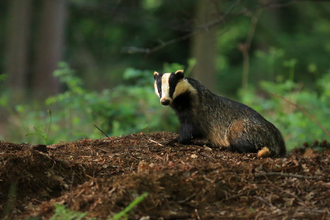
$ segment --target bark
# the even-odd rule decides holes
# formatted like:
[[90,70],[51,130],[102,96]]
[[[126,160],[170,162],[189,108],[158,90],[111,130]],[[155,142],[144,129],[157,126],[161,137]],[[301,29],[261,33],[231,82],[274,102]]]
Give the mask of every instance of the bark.
[[6,74],[8,74],[7,83],[7,89],[13,92],[12,101],[16,103],[22,101],[24,98],[26,93],[25,92],[27,85],[27,76],[29,68],[28,62],[29,58],[30,25],[31,21],[32,0],[10,0],[8,2],[9,6],[8,11],[7,32],[7,36],[5,54],[5,60],[4,69]]
[[[215,69],[216,47],[216,35],[217,29],[213,28],[211,29],[206,29],[193,37],[192,42],[192,57],[196,59],[197,63],[193,71],[193,77],[201,81],[203,85],[204,85],[212,91],[216,91],[216,78]],[[196,19],[197,21],[196,28],[201,28],[207,23],[212,21],[215,11],[215,7],[214,2],[207,0],[198,0],[196,7]]]
[[33,94],[35,98],[44,98],[55,94],[59,92],[59,80],[53,76],[53,72],[57,69],[58,63],[62,58],[64,43],[64,37],[66,21],[66,1],[54,1],[44,0],[42,3],[42,11],[40,28],[37,46],[36,51],[36,56],[35,69],[33,77],[32,86]]

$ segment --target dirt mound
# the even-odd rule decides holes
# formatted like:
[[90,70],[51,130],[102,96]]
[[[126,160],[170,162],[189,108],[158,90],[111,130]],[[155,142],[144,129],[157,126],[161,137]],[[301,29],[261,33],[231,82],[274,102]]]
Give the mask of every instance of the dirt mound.
[[[115,138],[105,138],[101,140],[84,140],[68,143],[62,143],[50,146],[31,146],[0,142],[0,207],[1,217],[7,219],[25,219],[31,216],[37,216],[48,219],[54,214],[54,204],[62,204],[74,211],[88,212],[87,217],[96,217],[106,219],[123,210],[137,197],[147,191],[148,195],[129,215],[130,219],[264,219],[329,219],[330,195],[330,150],[325,150],[321,153],[311,150],[295,150],[285,158],[257,158],[255,154],[239,154],[216,148],[210,148],[201,142],[194,145],[180,145],[168,146],[163,144],[177,135],[170,133],[163,132],[148,134],[136,134]],[[329,144],[323,143],[323,147],[329,149]]]

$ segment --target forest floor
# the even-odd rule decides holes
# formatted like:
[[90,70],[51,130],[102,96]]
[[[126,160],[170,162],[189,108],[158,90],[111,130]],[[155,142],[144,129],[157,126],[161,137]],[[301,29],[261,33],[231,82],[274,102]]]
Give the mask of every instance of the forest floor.
[[147,191],[148,195],[129,214],[129,219],[272,219],[330,219],[330,144],[322,143],[324,150],[319,152],[309,148],[295,149],[284,158],[257,158],[255,154],[240,154],[221,149],[208,147],[202,143],[195,145],[186,145],[176,144],[172,146],[164,145],[164,143],[176,137],[174,133],[161,132],[148,134],[133,134],[121,137],[96,140],[84,139],[80,141],[56,144],[48,146],[43,145],[35,146],[0,142],[0,219],[27,219],[32,216],[40,217],[32,219],[50,219],[54,213],[55,208],[54,204],[60,204],[71,210],[88,213],[87,217],[95,217],[99,219],[106,219],[123,210],[137,197]]

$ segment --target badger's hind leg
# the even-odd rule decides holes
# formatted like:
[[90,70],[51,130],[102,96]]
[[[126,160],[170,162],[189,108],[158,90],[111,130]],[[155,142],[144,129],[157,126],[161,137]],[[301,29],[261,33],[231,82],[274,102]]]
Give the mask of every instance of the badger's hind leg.
[[228,142],[229,140],[231,150],[241,153],[257,153],[257,157],[268,157],[274,154],[267,146],[265,140],[263,139],[267,139],[267,130],[259,128],[260,125],[251,126],[247,127],[245,123],[238,121],[231,126],[228,135]]
[[268,147],[264,147],[260,150],[257,149],[256,146],[255,146],[249,142],[247,138],[242,137],[238,139],[232,141],[230,145],[230,149],[235,152],[244,153],[257,153],[257,156],[260,157],[268,157],[272,154],[271,153]]
[[261,147],[256,145],[256,140],[259,134],[258,127],[259,126],[246,126],[250,124],[252,124],[240,119],[239,121],[234,122],[230,127],[227,138],[230,145],[230,149],[233,151],[241,153],[258,153],[258,157],[266,157],[270,156],[270,152],[268,148],[266,147],[265,147],[261,149]]
[[256,148],[249,142],[247,138],[243,136],[239,138],[230,140],[230,148],[233,152],[246,153],[256,153],[258,152]]
[[229,144],[230,144],[230,149],[235,152],[244,153],[257,153],[258,151],[256,147],[250,139],[254,137],[251,137],[251,133],[248,133],[247,129],[246,129],[244,121],[235,121],[231,126],[228,132],[228,136],[227,136]]

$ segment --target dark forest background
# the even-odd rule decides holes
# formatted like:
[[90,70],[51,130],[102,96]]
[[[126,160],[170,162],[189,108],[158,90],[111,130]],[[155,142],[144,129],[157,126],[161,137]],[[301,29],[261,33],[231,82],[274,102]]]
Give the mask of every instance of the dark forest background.
[[87,138],[100,138],[105,136],[94,125],[110,136],[123,135],[136,132],[177,131],[179,125],[173,112],[168,108],[162,107],[153,91],[153,71],[175,71],[183,68],[187,74],[198,79],[215,93],[240,101],[254,108],[281,129],[289,148],[299,146],[305,141],[328,138],[330,125],[327,121],[330,116],[330,1],[270,0],[87,0],[1,0],[0,5],[0,140],[15,142],[50,143]]

